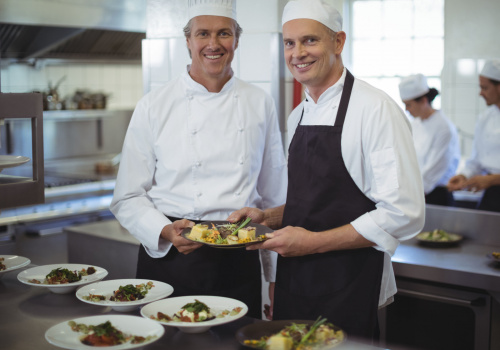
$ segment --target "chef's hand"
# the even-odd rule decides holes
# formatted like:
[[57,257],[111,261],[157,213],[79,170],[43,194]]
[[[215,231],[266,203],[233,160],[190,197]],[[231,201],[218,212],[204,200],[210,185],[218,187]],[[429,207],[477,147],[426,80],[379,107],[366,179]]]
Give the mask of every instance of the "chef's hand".
[[230,216],[226,219],[232,223],[237,222],[243,220],[249,217],[251,218],[251,222],[266,225],[265,220],[264,211],[260,210],[261,209],[255,208],[246,207],[244,208],[236,211],[230,214]]
[[269,291],[270,305],[266,304],[264,306],[264,312],[266,319],[271,320],[273,319],[273,312],[274,296],[275,282],[270,282],[269,285]]
[[463,190],[466,185],[467,180],[465,176],[460,174],[461,175],[456,175],[451,178],[450,179],[447,185],[448,190],[451,191]]
[[263,249],[272,250],[285,257],[301,256],[313,253],[314,247],[308,245],[312,240],[310,239],[314,233],[303,228],[299,227],[288,226],[284,228],[265,235],[269,238],[271,238],[261,243],[250,245],[245,248],[248,250]]
[[486,189],[494,185],[494,175],[477,175],[479,176],[474,176],[467,180],[465,184],[466,188],[471,191],[476,192]]
[[191,221],[186,219],[182,219],[173,222],[172,224],[167,225],[163,228],[161,233],[161,237],[169,241],[177,248],[180,253],[184,254],[188,254],[201,247],[202,245],[201,243],[197,243],[184,238],[181,235],[182,230],[185,228],[194,226],[194,223]]

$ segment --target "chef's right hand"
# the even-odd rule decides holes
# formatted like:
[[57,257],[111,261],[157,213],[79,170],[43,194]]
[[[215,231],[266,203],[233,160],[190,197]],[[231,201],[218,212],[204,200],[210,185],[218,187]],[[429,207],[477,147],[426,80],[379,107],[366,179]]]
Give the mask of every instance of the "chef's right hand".
[[182,219],[173,222],[172,224],[167,225],[163,228],[161,233],[161,237],[171,242],[177,249],[180,253],[184,254],[188,254],[201,247],[202,245],[201,243],[197,243],[184,238],[181,235],[182,230],[185,228],[194,226],[194,223],[191,221],[186,219]]
[[451,191],[455,191],[463,189],[466,185],[466,181],[467,181],[466,177],[463,175],[456,175],[451,178],[450,179],[447,185],[448,190]]
[[229,221],[233,223],[238,222],[244,220],[249,217],[251,218],[251,222],[266,225],[265,220],[264,211],[260,210],[261,209],[255,208],[246,207],[244,208],[236,211],[230,214],[230,216],[226,219]]

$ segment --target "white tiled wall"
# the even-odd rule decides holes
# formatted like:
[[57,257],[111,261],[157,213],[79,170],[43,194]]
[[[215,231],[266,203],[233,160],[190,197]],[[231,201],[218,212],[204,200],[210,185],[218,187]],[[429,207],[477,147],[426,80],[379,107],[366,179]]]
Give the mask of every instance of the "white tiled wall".
[[72,95],[78,90],[87,90],[92,93],[104,93],[110,95],[107,109],[133,109],[143,94],[142,79],[142,66],[138,64],[71,64],[49,65],[39,69],[23,64],[12,64],[0,70],[1,92],[7,93],[11,92],[22,93],[36,91],[47,91],[49,84],[56,85],[59,80],[64,79],[60,84],[58,90],[61,97]]

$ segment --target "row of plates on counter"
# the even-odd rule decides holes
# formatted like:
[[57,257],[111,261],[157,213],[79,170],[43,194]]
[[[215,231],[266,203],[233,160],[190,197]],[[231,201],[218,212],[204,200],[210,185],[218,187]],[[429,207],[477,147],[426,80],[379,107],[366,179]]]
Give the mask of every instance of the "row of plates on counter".
[[[161,338],[165,331],[163,326],[174,327],[186,333],[199,333],[207,331],[212,327],[232,322],[244,316],[248,311],[247,305],[237,300],[224,297],[198,295],[167,298],[174,292],[173,287],[166,283],[142,279],[122,279],[102,281],[109,274],[106,269],[90,265],[65,263],[39,266],[26,269],[17,274],[17,279],[21,282],[32,287],[45,288],[56,294],[63,294],[76,293],[76,297],[83,302],[104,307],[110,307],[117,312],[126,312],[135,310],[141,307],[140,312],[142,317],[130,315],[102,315],[77,318],[60,323],[48,329],[45,334],[45,339],[50,343],[61,348],[82,350],[90,348],[81,342],[81,333],[74,332],[68,322],[73,321],[78,324],[97,325],[110,321],[113,326],[124,333],[147,338],[145,342],[138,344],[127,343],[106,347],[114,349],[130,349],[145,346]],[[218,315],[225,311],[230,311],[236,308],[242,308],[238,314],[228,314],[223,317],[201,322],[178,322],[157,320],[158,312],[168,315],[173,315],[188,303],[196,300],[205,303],[214,315]],[[95,273],[85,276],[79,281],[68,284],[57,284],[35,283],[34,280],[43,281],[49,273],[55,269],[62,268],[72,271],[81,271],[90,267],[95,268]],[[151,281],[154,285],[141,300],[123,302],[117,301],[110,301],[109,299],[120,286],[146,284]],[[1,256],[6,269],[0,272],[0,278],[6,273],[28,266],[32,262],[28,258],[12,255]],[[244,329],[250,326],[253,335],[256,324],[251,324],[242,328],[236,336],[241,345],[247,337]],[[109,300],[94,301],[86,299],[90,295],[102,295]],[[265,322],[266,326],[271,322]]]

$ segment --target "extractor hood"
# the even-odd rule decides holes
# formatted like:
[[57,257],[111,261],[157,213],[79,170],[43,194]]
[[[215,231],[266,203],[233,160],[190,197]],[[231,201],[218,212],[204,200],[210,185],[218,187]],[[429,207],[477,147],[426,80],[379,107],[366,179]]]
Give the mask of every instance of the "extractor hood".
[[146,36],[146,0],[0,0],[0,57],[4,62],[24,62],[40,59],[85,60],[120,60],[133,61],[141,59],[141,42]]

